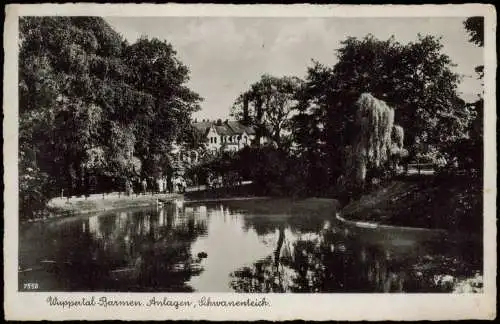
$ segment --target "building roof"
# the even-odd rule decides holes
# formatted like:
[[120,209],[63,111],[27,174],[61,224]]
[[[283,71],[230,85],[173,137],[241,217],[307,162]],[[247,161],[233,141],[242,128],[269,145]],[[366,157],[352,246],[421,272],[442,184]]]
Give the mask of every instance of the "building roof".
[[192,123],[192,126],[204,135],[208,132],[208,130],[213,124],[213,122],[196,122]]
[[194,127],[199,131],[205,135],[211,127],[214,127],[216,131],[219,135],[229,136],[234,135],[240,135],[245,132],[250,135],[254,135],[255,131],[253,127],[244,125],[240,122],[236,121],[228,121],[221,124],[222,125],[217,125],[216,122],[200,122],[192,123],[193,127]]
[[223,125],[214,125],[215,128],[217,133],[220,135],[233,135],[233,133],[231,129],[225,124],[221,124]]
[[255,131],[253,127],[243,125],[243,124],[237,121],[229,121],[226,123],[229,128],[231,128],[234,134],[242,134],[245,132],[250,135],[256,134],[255,133]]

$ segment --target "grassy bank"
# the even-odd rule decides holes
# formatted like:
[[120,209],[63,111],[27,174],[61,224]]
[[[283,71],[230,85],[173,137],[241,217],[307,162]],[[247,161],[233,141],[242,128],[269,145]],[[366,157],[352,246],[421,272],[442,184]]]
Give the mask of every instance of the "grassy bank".
[[402,226],[444,229],[454,231],[473,232],[480,233],[482,229],[483,218],[482,199],[482,185],[480,180],[464,176],[449,176],[445,177],[433,176],[420,176],[422,177],[406,178],[392,181],[373,190],[359,199],[349,203],[343,210],[343,214],[346,219],[398,226]]

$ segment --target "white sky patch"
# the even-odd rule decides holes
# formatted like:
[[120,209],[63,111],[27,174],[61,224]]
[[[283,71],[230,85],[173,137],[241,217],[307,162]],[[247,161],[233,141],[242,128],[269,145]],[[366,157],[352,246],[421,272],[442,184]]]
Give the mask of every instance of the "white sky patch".
[[340,47],[340,42],[350,36],[361,38],[370,33],[383,41],[394,35],[396,40],[402,43],[418,40],[416,34],[442,36],[443,50],[457,66],[454,70],[465,76],[459,88],[459,92],[466,101],[473,101],[482,88],[474,69],[478,65],[483,65],[483,50],[468,41],[468,36],[463,26],[464,17],[427,18],[294,18],[212,17],[108,17],[105,18],[116,31],[124,36],[129,42],[133,42],[142,35],[166,40],[172,44],[182,62],[188,66],[191,72],[189,86],[205,99],[202,103],[202,110],[194,115],[198,118],[227,118],[231,107],[238,95],[265,73],[277,76],[290,75],[304,77],[312,59],[331,66],[336,62],[335,50]]

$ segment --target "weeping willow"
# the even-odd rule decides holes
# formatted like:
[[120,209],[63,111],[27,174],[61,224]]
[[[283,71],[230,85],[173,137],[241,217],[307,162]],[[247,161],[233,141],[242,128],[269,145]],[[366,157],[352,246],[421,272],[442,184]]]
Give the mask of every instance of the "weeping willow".
[[363,93],[355,104],[356,111],[355,120],[358,132],[353,144],[351,156],[353,160],[351,164],[350,177],[354,177],[357,183],[364,183],[368,171],[380,171],[382,167],[386,165],[391,155],[391,150],[393,135],[401,137],[401,144],[403,139],[402,132],[402,128],[398,126],[397,130],[394,130],[394,110],[383,101],[379,100],[368,93]]
[[390,154],[391,154],[391,166],[394,172],[397,172],[400,160],[408,155],[408,151],[404,147],[404,131],[402,127],[398,125],[393,125],[391,137],[392,142]]
[[402,149],[404,144],[404,131],[402,127],[398,125],[394,125],[392,129],[391,139],[392,141],[393,146],[398,148]]

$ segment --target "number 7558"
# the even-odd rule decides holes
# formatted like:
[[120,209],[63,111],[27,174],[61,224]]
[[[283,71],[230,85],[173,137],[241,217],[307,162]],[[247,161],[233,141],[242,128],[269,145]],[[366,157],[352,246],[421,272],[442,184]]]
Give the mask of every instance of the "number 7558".
[[33,283],[29,282],[31,283],[24,283],[23,286],[24,289],[33,290],[35,290],[39,288],[39,284],[37,283]]

